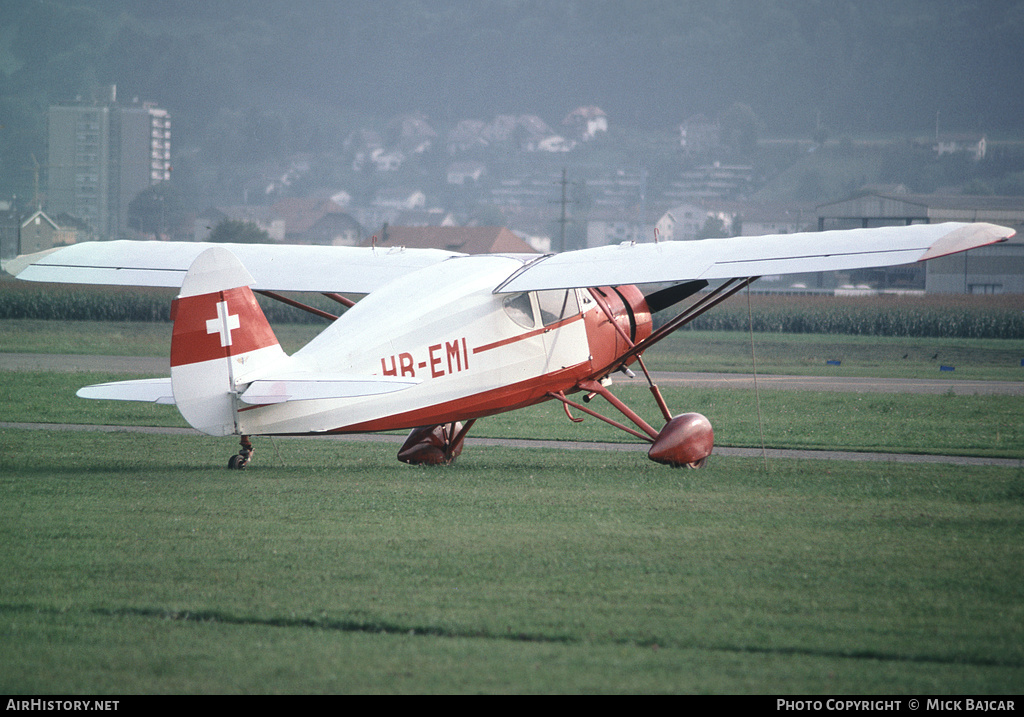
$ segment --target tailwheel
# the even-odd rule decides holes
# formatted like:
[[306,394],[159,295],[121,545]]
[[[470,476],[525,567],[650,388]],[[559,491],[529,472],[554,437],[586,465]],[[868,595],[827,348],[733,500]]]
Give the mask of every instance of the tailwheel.
[[247,436],[243,435],[240,440],[241,447],[238,453],[230,457],[228,464],[228,469],[243,470],[249,463],[254,451],[254,447]]
[[649,451],[649,456],[653,461],[675,467],[684,467],[694,469],[703,467],[713,448],[713,430],[707,418],[698,413],[687,413],[671,418],[661,430]]
[[398,453],[398,460],[413,465],[449,465],[461,454],[465,437],[474,421],[470,421],[465,425],[459,422],[414,428]]

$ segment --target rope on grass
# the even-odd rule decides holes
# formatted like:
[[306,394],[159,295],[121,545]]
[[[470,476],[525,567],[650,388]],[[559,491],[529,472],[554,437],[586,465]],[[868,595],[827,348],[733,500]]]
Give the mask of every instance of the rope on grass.
[[763,431],[763,424],[759,393],[759,387],[757,377],[756,356],[755,352],[751,304],[749,283],[746,288],[748,315],[748,324],[750,339],[752,364],[756,406],[760,439],[765,472],[768,473],[768,466],[766,450]]

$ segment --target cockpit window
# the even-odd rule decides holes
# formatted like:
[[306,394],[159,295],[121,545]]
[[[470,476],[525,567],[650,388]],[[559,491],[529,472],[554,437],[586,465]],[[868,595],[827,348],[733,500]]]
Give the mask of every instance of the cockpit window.
[[576,315],[580,311],[575,290],[551,290],[537,292],[538,300],[542,322],[546,326],[550,325],[568,317]]
[[507,296],[503,301],[503,308],[506,314],[516,323],[524,328],[531,329],[535,326],[535,320],[529,294],[525,293],[520,293]]

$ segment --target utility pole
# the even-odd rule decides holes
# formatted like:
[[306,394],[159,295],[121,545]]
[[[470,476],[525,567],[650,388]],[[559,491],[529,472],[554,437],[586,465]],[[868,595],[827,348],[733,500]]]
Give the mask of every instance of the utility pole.
[[[637,231],[635,232],[634,239],[638,243],[645,240],[643,234],[647,217],[647,205],[646,201],[647,191],[647,182],[648,172],[646,168],[642,168],[640,175],[640,211]],[[657,242],[657,237],[655,234],[655,242]]]
[[37,211],[41,210],[40,187],[40,171],[41,167],[38,161],[32,153],[31,156],[34,166],[29,168],[29,169],[33,170],[33,203]]
[[40,190],[40,174],[43,169],[47,170],[55,168],[63,168],[64,165],[49,164],[41,165],[36,158],[34,154],[30,154],[33,162],[33,166],[25,168],[33,172],[33,204],[38,212],[42,210],[42,196]]
[[567,177],[567,170],[563,167],[562,176],[560,183],[561,187],[561,213],[559,221],[560,227],[560,237],[557,252],[561,252],[565,251],[566,241],[566,225],[573,220],[567,216],[567,205],[571,203],[567,195],[567,191],[569,184]]

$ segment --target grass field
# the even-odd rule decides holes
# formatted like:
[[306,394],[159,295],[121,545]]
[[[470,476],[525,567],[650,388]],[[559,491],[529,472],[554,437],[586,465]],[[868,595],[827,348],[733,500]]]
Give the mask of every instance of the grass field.
[[[670,407],[677,413],[693,410],[703,413],[712,421],[718,446],[760,447],[762,431],[766,448],[900,452],[1024,459],[1024,422],[1020,418],[1024,400],[1011,396],[898,395],[780,391],[763,391],[759,399],[752,390],[700,390],[666,386],[662,391]],[[3,420],[15,422],[82,423],[187,427],[174,407],[131,402],[81,400],[74,396],[76,389],[91,383],[130,378],[118,374],[22,372],[0,372],[0,405],[4,406]],[[567,420],[561,407],[553,402],[479,420],[470,435],[475,437],[628,442],[635,439],[591,417],[576,425]],[[660,425],[659,413],[647,390],[637,386],[614,387],[615,393],[653,425]],[[235,439],[223,439],[223,462],[237,449]],[[612,407],[597,401],[592,406],[610,416],[619,417]],[[382,453],[381,460],[393,459],[391,453]],[[758,421],[757,404],[760,400],[762,419]]]
[[[649,462],[641,445],[634,453],[471,447],[448,469],[414,468],[394,461],[395,446],[303,439],[260,439],[255,462],[243,473],[224,469],[235,440],[161,435],[0,429],[0,692],[11,694],[293,693],[501,693],[1016,694],[1024,682],[1024,468],[752,459],[716,457],[703,471],[675,471]],[[1021,399],[995,396],[816,394],[776,391],[760,395],[768,445],[1024,458]],[[121,376],[6,371],[0,375],[0,420],[184,426],[173,408],[73,399],[78,386]],[[160,335],[114,325],[97,332],[0,323],[0,340],[17,334],[23,350],[163,355]],[[710,415],[718,444],[759,445],[754,396],[744,391],[665,390],[671,407]],[[593,420],[571,425],[556,405],[480,420],[471,435],[620,441],[621,434]],[[1019,342],[960,343],[961,359],[1003,377]],[[769,365],[814,369],[807,352],[835,340],[783,341]],[[876,341],[840,366],[869,372],[884,348]],[[927,347],[914,355],[877,361],[934,371]],[[725,339],[709,351],[720,370],[742,343]],[[622,386],[616,393],[654,417],[644,390]],[[681,360],[682,351],[669,351],[660,361]]]
[[657,370],[751,373],[755,362],[758,373],[793,375],[856,376],[898,378],[938,378],[954,375],[960,379],[1024,381],[1024,340],[931,339],[809,334],[755,334],[752,355],[750,335],[743,332],[681,331],[644,354],[649,366]]
[[675,471],[650,463],[642,454],[476,448],[450,469],[428,470],[380,460],[380,446],[279,438],[269,459],[242,474],[222,469],[223,442],[216,439],[4,430],[0,476],[0,562],[3,572],[0,629],[0,690],[7,693],[295,693],[572,692],[970,694],[1019,692],[1024,680],[1023,475],[1019,469],[776,461],[767,475],[756,460],[720,459],[703,471]]
[[[754,335],[753,359],[750,334],[740,331],[679,331],[647,352],[645,358],[651,370],[729,372],[750,373],[755,360],[758,372],[772,374],[862,376],[908,378],[942,378],[941,366],[952,367],[958,378],[985,380],[1024,380],[1024,340],[997,339],[907,338],[804,334],[758,333]],[[169,354],[171,324],[135,322],[54,322],[30,320],[0,320],[0,350],[11,352],[145,356],[165,356]],[[285,351],[294,352],[321,331],[323,326],[284,324],[274,328]],[[840,366],[829,365],[829,361],[840,361]]]

